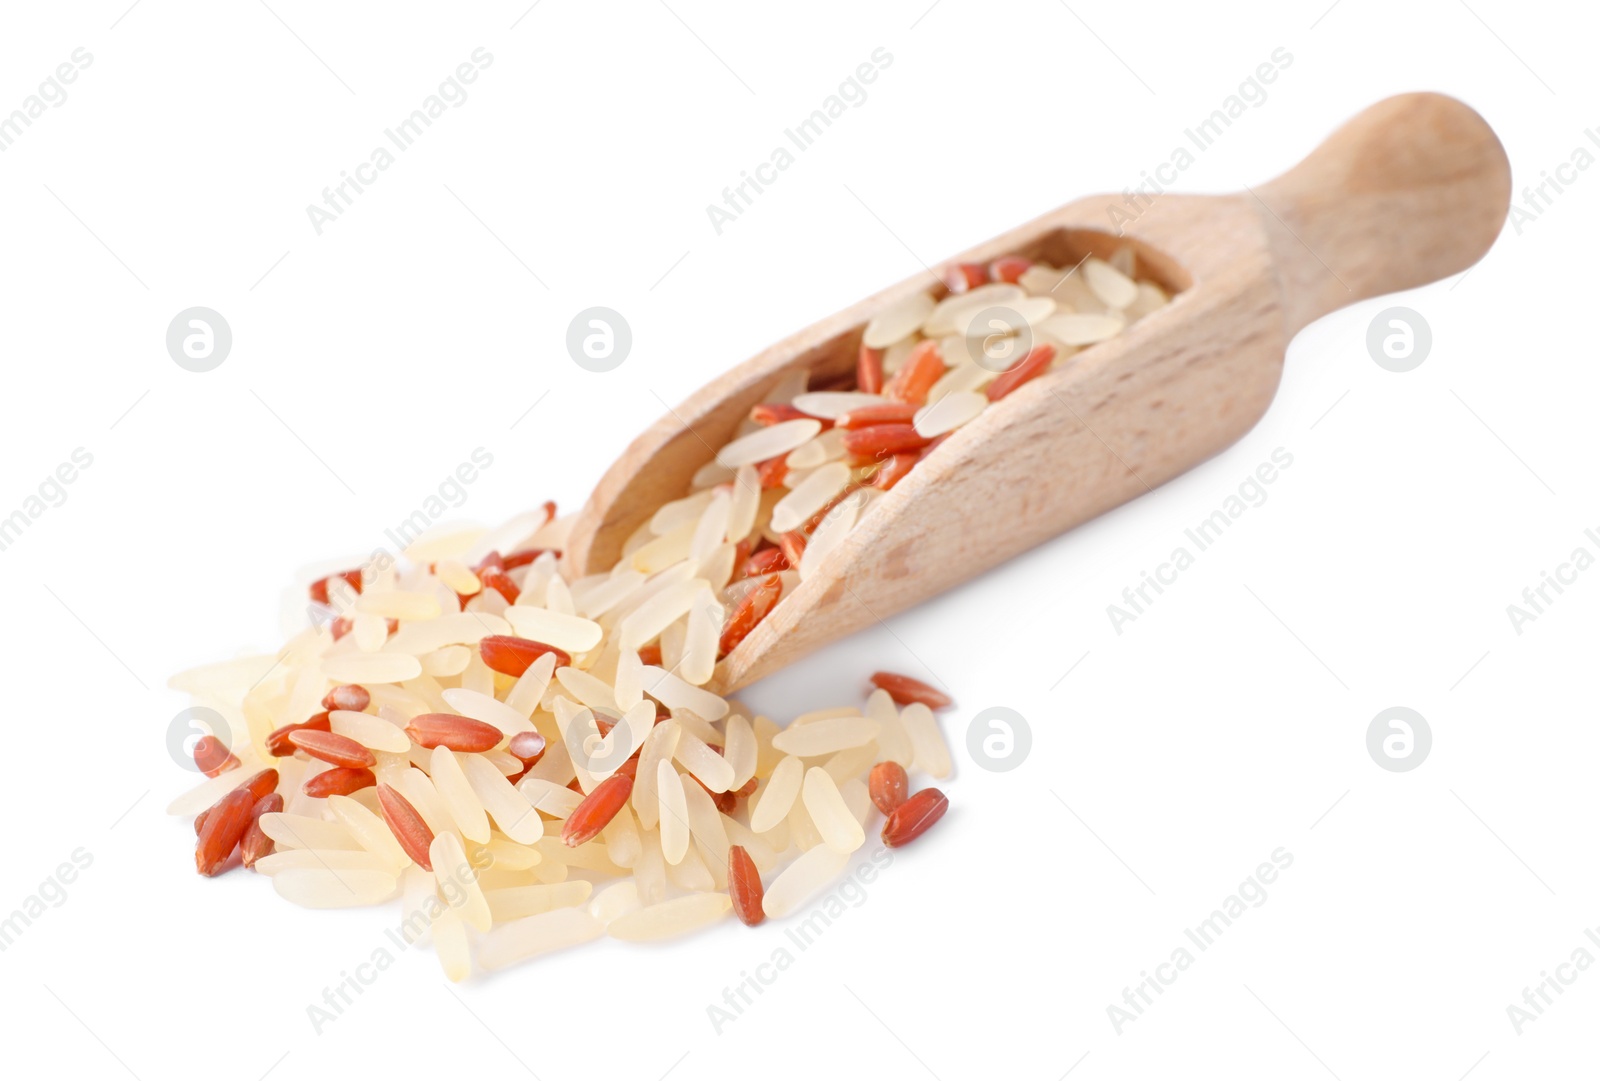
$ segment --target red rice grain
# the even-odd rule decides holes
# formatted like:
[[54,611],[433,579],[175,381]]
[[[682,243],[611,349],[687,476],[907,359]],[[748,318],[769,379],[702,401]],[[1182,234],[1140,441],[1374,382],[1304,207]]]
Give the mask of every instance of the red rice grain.
[[883,350],[870,348],[863,343],[859,351],[855,389],[865,393],[877,394],[881,392],[883,385]]
[[989,280],[989,269],[982,264],[974,263],[963,263],[950,265],[944,272],[942,280],[952,294],[964,293]]
[[519,551],[504,557],[501,563],[501,569],[508,571],[530,565],[540,556],[551,550],[542,548],[533,548]]
[[918,433],[910,423],[904,424],[882,424],[850,430],[844,433],[844,445],[847,452],[868,459],[880,459],[893,454],[921,449],[932,441]]
[[908,452],[895,454],[884,460],[870,482],[872,486],[886,491],[892,488],[903,479],[920,460],[920,454]]
[[275,852],[275,842],[265,834],[260,825],[260,819],[263,814],[283,812],[284,800],[280,794],[274,792],[258,799],[251,809],[249,823],[239,843],[241,858],[244,867],[253,869],[256,861]]
[[372,751],[351,739],[334,733],[303,728],[288,735],[290,742],[310,756],[337,766],[356,768],[369,768],[377,763]]
[[203,826],[198,835],[195,860],[198,873],[212,877],[221,871],[250,824],[251,810],[257,801],[245,787],[230,792],[208,812]]
[[764,891],[759,872],[745,848],[739,845],[731,845],[729,849],[728,888],[735,914],[745,925],[755,927],[765,920],[765,914],[762,904]]
[[393,788],[386,784],[378,784],[377,789],[378,804],[385,822],[405,853],[419,866],[428,871],[432,871],[429,850],[435,836],[410,801]]
[[566,651],[534,640],[507,635],[488,635],[478,642],[480,657],[489,668],[496,672],[513,677],[521,677],[532,663],[545,653],[552,653],[556,655],[555,668],[568,667],[573,659]]
[[615,774],[596,786],[569,815],[563,827],[561,836],[563,844],[570,848],[581,845],[598,835],[626,804],[633,791],[633,779],[620,774]]
[[529,765],[536,763],[542,756],[546,747],[545,737],[536,731],[524,731],[513,735],[508,742],[507,751]]
[[334,767],[317,774],[307,780],[301,788],[304,793],[315,798],[324,798],[334,795],[348,795],[377,783],[373,771],[365,768]]
[[208,777],[215,777],[240,765],[240,760],[214,735],[206,735],[197,740],[192,752],[196,767]]
[[453,751],[476,753],[490,750],[497,746],[504,737],[501,730],[487,723],[462,716],[445,713],[424,713],[412,718],[404,730],[414,742],[426,749],[444,746]]
[[780,547],[772,547],[756,552],[745,562],[740,576],[748,578],[777,572],[787,568],[789,564]]
[[[752,421],[763,426],[767,426],[792,420],[803,419],[823,419],[814,418],[788,403],[761,403],[752,408],[750,415]],[[824,428],[831,426],[831,421],[822,420]]]
[[329,711],[340,710],[355,712],[364,712],[370,704],[371,698],[370,693],[364,687],[354,684],[336,686],[324,696],[321,703],[324,709]]
[[290,757],[295,753],[296,747],[291,738],[295,732],[305,730],[331,732],[331,723],[328,711],[315,715],[306,722],[286,725],[269,733],[266,739],[266,747],[269,754],[274,757]]
[[362,573],[361,569],[354,569],[327,576],[312,583],[309,588],[310,598],[320,604],[328,605],[330,601],[328,591],[329,583],[335,579],[343,579],[356,594],[360,594],[363,588]]
[[990,403],[999,401],[1018,387],[1041,374],[1048,369],[1056,354],[1056,347],[1049,343],[1041,343],[1033,348],[1020,362],[997,377],[987,388],[986,395]]
[[889,847],[898,847],[908,844],[922,835],[944,815],[948,807],[948,800],[938,788],[927,788],[913,795],[889,814],[881,833],[882,842]]
[[934,710],[949,708],[954,702],[950,697],[921,681],[901,674],[880,671],[874,673],[870,678],[873,684],[887,692],[896,703],[902,706],[918,701]]
[[945,375],[946,368],[939,351],[939,342],[927,339],[916,346],[884,390],[885,395],[918,406],[925,405],[928,393],[936,382]]
[[988,267],[988,276],[991,281],[1015,284],[1026,271],[1033,265],[1032,261],[1021,256],[1011,255],[994,260]]
[[780,455],[757,463],[758,480],[763,491],[782,486],[787,475],[786,455]]
[[260,799],[276,790],[280,778],[277,769],[268,768],[257,772],[238,787],[251,793],[252,801]]
[[520,596],[520,589],[505,572],[497,569],[489,568],[479,574],[480,581],[484,589],[494,589],[499,592],[508,604],[516,604]]
[[782,590],[782,579],[774,573],[744,595],[727,618],[721,633],[718,648],[719,658],[731,652],[771,610],[779,600]]
[[919,407],[907,402],[894,401],[860,406],[841,414],[835,418],[835,426],[842,429],[854,429],[883,424],[911,424]]
[[791,531],[781,535],[779,539],[779,546],[790,567],[798,568],[806,547],[806,540],[803,534],[795,531]]
[[872,802],[884,815],[889,815],[907,799],[909,781],[905,769],[895,761],[882,761],[873,767],[869,776],[869,792]]

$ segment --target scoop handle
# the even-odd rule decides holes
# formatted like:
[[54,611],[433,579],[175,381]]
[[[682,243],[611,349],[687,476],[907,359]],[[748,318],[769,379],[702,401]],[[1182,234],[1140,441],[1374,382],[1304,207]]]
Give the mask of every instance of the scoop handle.
[[1387,98],[1352,118],[1291,170],[1254,191],[1254,202],[1272,241],[1290,335],[1325,314],[1359,300],[1436,281],[1467,269],[1487,251],[1505,223],[1511,196],[1510,166],[1502,145],[1484,118],[1455,98],[1433,93],[1413,93]]

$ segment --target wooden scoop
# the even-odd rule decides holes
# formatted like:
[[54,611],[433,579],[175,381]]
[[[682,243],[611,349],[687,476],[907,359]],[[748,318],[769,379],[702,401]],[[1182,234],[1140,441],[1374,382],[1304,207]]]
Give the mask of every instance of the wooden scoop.
[[[1493,131],[1473,109],[1445,95],[1418,93],[1388,98],[1349,121],[1295,168],[1258,189],[1230,196],[1158,195],[1140,210],[1115,194],[1084,198],[959,255],[955,261],[984,263],[1012,252],[1062,268],[1132,243],[1141,272],[1175,295],[1170,304],[1015,391],[957,431],[869,510],[841,546],[718,665],[712,688],[724,694],[771,673],[817,648],[933,596],[1175,477],[1234,443],[1262,417],[1278,386],[1287,344],[1301,328],[1339,307],[1457,274],[1476,262],[1496,238],[1509,211],[1510,175],[1507,157]],[[742,420],[789,371],[809,369],[815,386],[854,370],[863,329],[874,314],[912,293],[931,289],[929,276],[920,273],[782,341],[709,384],[639,437],[607,472],[574,524],[566,556],[579,575],[611,568],[628,536],[662,504],[687,494],[693,474],[734,436]]]

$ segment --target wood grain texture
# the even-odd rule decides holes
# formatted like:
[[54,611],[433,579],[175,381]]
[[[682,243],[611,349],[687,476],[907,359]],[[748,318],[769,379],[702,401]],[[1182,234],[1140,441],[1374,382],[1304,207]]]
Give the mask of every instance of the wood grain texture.
[[[1117,236],[1106,231],[1122,195],[1081,199],[954,258],[981,263],[1012,252],[1064,267],[1132,242],[1140,254],[1141,271],[1176,294],[1171,304],[1026,385],[958,431],[872,508],[837,551],[719,664],[713,688],[725,694],[783,667],[820,646],[893,615],[1161,484],[1231,445],[1260,419],[1276,393],[1288,340],[1304,325],[1341,306],[1457,273],[1474,263],[1497,237],[1510,204],[1510,170],[1501,146],[1484,120],[1459,101],[1430,93],[1389,98],[1350,121],[1293,170],[1254,191],[1226,197],[1159,195]],[[574,525],[566,558],[577,574],[610,568],[628,535],[662,503],[686,494],[691,479],[786,372],[803,367],[822,379],[853,369],[863,327],[877,310],[935,284],[924,272],[790,337],[703,388],[638,438],[602,480]]]

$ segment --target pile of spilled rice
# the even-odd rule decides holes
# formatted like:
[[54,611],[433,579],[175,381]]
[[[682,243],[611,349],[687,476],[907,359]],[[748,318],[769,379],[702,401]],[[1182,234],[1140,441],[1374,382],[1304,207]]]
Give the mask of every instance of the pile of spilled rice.
[[[707,690],[719,662],[833,551],[877,500],[956,430],[1038,376],[1166,304],[1166,293],[1139,277],[1131,249],[1060,269],[1017,257],[950,267],[940,294],[918,294],[882,312],[865,328],[854,380],[814,389],[803,371],[774,387],[737,434],[695,477],[690,494],[657,509],[609,572],[568,580],[559,561],[569,524],[550,503],[497,529],[444,532],[417,541],[400,560],[381,560],[313,582],[309,596],[322,618],[273,656],[240,658],[187,672],[171,682],[225,722],[193,746],[194,763],[209,779],[171,804],[169,813],[195,816],[197,870],[208,877],[241,866],[269,877],[280,896],[312,909],[402,902],[407,933],[430,942],[452,981],[604,936],[637,942],[677,936],[733,916],[750,925],[786,916],[831,885],[875,827],[887,847],[912,843],[945,815],[946,796],[912,777],[947,778],[952,762],[934,713],[952,704],[943,693],[913,678],[880,671],[864,704],[802,714],[783,727]],[[997,307],[1015,318],[977,327]]]

